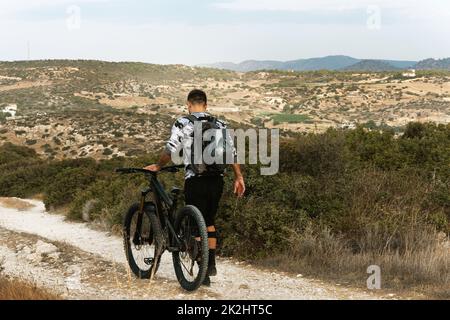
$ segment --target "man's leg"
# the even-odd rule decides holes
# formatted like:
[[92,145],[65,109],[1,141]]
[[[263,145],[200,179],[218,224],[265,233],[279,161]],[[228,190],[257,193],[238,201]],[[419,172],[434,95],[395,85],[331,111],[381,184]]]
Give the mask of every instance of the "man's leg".
[[212,225],[207,227],[208,235],[209,252],[208,271],[208,275],[213,276],[217,275],[216,265],[216,261],[215,259],[216,255],[217,239],[216,230],[214,225]]
[[217,241],[216,230],[214,225],[207,227],[208,235],[208,239],[209,249],[216,249],[217,245]]
[[[205,213],[208,209],[208,204],[204,189],[207,190],[202,182],[200,178],[192,178],[185,181],[185,201],[186,205],[192,205],[199,209],[205,219]],[[195,240],[201,241],[200,236]]]
[[[193,205],[197,207],[201,212],[208,226],[209,219],[207,214],[208,210],[208,201],[209,187],[206,180],[201,178],[191,178],[185,181],[185,203],[188,205]],[[210,286],[210,280],[208,274],[207,274],[203,283],[205,285]],[[208,238],[208,242],[210,249],[212,244],[216,245],[216,241],[209,240]],[[200,236],[195,240],[200,241]],[[208,227],[208,234],[210,229]]]
[[212,177],[211,180],[211,185],[209,202],[208,209],[208,214],[205,218],[207,224],[209,249],[209,262],[208,273],[210,276],[214,276],[217,274],[216,265],[216,261],[217,235],[215,225],[215,217],[218,210],[219,204],[223,191],[223,186],[224,184],[223,177]]
[[208,265],[208,273],[203,284],[208,285],[210,284],[209,275],[216,275],[217,273],[215,265],[216,263],[215,259],[216,253],[215,253],[217,245],[217,237],[214,220],[218,209],[218,205],[223,191],[223,177],[205,177],[201,178],[192,178],[185,181],[185,198],[186,204],[190,204],[196,206],[201,212],[205,220],[207,226],[209,250]]

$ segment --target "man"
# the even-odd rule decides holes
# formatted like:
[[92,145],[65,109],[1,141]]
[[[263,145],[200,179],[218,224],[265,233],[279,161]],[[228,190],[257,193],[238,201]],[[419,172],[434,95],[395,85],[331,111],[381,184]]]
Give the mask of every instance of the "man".
[[[206,222],[208,234],[209,252],[209,264],[207,275],[203,284],[210,285],[210,280],[209,276],[215,276],[217,273],[215,259],[215,254],[217,243],[216,229],[214,220],[218,209],[218,205],[223,191],[223,172],[219,171],[215,174],[204,175],[198,172],[192,164],[191,158],[184,156],[185,170],[185,200],[187,205],[194,205],[200,210]],[[194,130],[194,125],[196,121],[209,122],[214,121],[219,129],[226,129],[226,125],[221,121],[211,116],[207,111],[207,97],[204,91],[198,90],[194,90],[189,93],[187,100],[187,105],[190,116],[185,116],[178,119],[172,127],[171,136],[157,164],[153,164],[144,168],[151,171],[158,171],[172,159],[172,155],[178,153],[184,143],[185,146],[187,141],[192,141]],[[232,165],[235,177],[234,186],[234,192],[238,197],[242,197],[245,191],[245,183],[240,169],[240,165],[236,163]],[[234,150],[232,138],[228,135],[226,141]]]

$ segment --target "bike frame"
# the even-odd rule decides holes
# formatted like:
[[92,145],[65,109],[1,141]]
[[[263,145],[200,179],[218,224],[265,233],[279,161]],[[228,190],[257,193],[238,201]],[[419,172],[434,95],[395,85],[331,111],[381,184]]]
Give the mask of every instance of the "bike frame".
[[149,180],[150,186],[141,191],[140,208],[138,215],[137,230],[140,230],[142,225],[142,220],[146,203],[146,198],[149,193],[153,193],[153,201],[155,206],[156,214],[161,223],[163,230],[165,230],[164,235],[166,238],[168,235],[168,245],[165,249],[172,252],[181,250],[181,242],[178,238],[173,226],[175,214],[177,207],[179,189],[174,189],[173,198],[167,193],[157,178],[157,173],[149,173]]

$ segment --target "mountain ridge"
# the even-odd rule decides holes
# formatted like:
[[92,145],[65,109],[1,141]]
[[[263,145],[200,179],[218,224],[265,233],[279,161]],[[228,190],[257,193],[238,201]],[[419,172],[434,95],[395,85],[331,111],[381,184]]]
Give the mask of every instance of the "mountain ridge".
[[229,70],[239,72],[245,72],[265,70],[300,71],[335,70],[372,71],[397,71],[403,69],[439,69],[450,70],[450,58],[440,59],[425,59],[420,61],[404,60],[370,59],[361,59],[343,55],[331,55],[320,57],[285,61],[271,60],[246,60],[239,63],[227,62],[220,62],[208,64],[203,64],[198,66]]
[[426,59],[421,61],[416,64],[416,69],[423,70],[435,69],[450,70],[450,58],[439,59],[435,59],[429,58],[431,59]]

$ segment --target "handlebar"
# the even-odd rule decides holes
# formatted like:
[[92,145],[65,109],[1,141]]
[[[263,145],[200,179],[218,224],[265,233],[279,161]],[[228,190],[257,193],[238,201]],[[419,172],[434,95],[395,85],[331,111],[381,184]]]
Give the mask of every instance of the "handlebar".
[[184,165],[175,165],[173,166],[169,166],[161,168],[160,170],[156,172],[148,170],[141,168],[117,168],[114,172],[125,174],[141,173],[148,174],[156,174],[159,172],[164,172],[162,171],[174,173],[178,172],[181,168],[184,168]]

